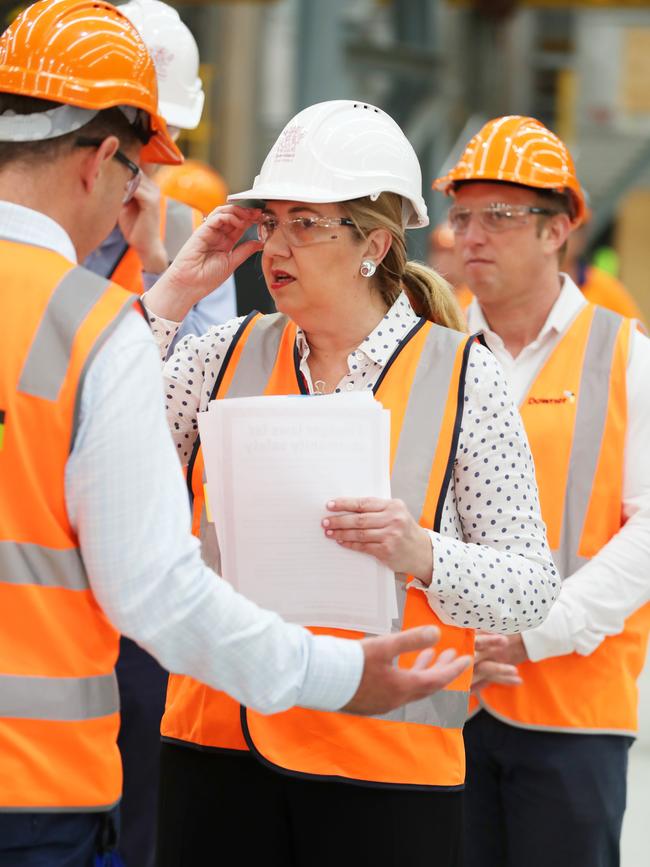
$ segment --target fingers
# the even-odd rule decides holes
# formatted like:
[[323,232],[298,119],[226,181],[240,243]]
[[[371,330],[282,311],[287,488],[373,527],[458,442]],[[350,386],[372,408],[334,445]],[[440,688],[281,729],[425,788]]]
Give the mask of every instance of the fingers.
[[391,502],[391,500],[369,497],[367,498],[340,498],[330,501],[326,504],[326,508],[330,511],[337,512],[379,512],[384,510]]
[[454,650],[449,651],[453,658],[444,655],[447,651],[443,652],[433,665],[424,671],[418,672],[409,671],[418,678],[417,689],[419,693],[417,697],[421,698],[445,687],[458,678],[472,663],[472,657],[467,655],[456,657]]
[[522,681],[516,666],[491,660],[486,660],[476,665],[473,673],[472,682],[472,688],[482,687],[489,683],[494,683],[502,685],[513,686],[520,685]]
[[251,240],[242,243],[235,247],[231,255],[231,260],[234,271],[237,268],[252,255],[262,250],[264,246],[262,242]]
[[506,647],[508,643],[508,639],[506,635],[501,635],[482,633],[477,633],[475,637],[475,650],[481,652],[493,649],[497,649]]
[[387,645],[387,651],[391,659],[401,654],[415,651],[424,650],[436,644],[439,640],[440,636],[440,632],[438,628],[434,626],[422,626],[406,630],[381,639],[385,641]]

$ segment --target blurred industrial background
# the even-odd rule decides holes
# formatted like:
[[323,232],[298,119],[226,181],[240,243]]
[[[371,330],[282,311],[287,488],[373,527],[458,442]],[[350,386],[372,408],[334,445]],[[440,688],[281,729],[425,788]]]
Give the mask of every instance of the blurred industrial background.
[[[201,50],[202,74],[208,96],[202,124],[182,142],[187,155],[207,160],[220,170],[232,188],[247,188],[281,127],[294,112],[316,101],[340,97],[361,99],[382,106],[398,120],[418,152],[427,185],[487,118],[506,113],[531,114],[550,126],[570,145],[594,212],[589,231],[589,254],[622,279],[650,319],[650,273],[646,232],[650,211],[650,2],[582,0],[570,4],[547,0],[246,0],[178,4],[182,17],[194,32]],[[445,213],[444,197],[428,192],[428,203],[435,222]],[[412,240],[414,256],[425,257],[426,229]]]

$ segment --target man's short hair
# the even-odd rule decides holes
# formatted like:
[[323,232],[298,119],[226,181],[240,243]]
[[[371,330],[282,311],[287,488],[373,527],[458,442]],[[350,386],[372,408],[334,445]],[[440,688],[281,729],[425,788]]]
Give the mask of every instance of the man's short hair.
[[[0,170],[13,163],[31,164],[43,161],[56,159],[73,148],[78,137],[82,137],[103,139],[112,135],[119,139],[122,147],[127,149],[138,143],[141,139],[120,108],[109,108],[100,111],[86,124],[75,131],[55,138],[37,141],[0,141]],[[10,112],[20,115],[35,114],[59,107],[60,103],[8,93],[0,93],[0,115]]]

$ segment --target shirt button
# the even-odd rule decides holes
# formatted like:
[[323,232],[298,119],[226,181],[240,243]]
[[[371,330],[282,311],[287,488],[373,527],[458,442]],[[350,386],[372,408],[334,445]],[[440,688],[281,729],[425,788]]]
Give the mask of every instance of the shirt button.
[[356,359],[360,360],[361,359],[363,358],[363,353],[360,351],[356,351],[354,354]]
[[346,389],[349,391],[353,390],[354,386],[355,385],[351,382],[350,382],[346,384]]

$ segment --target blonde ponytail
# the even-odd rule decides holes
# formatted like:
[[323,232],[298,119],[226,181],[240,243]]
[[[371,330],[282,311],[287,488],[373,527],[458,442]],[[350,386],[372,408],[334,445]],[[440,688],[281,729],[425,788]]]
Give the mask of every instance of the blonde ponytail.
[[407,261],[403,277],[404,289],[416,314],[437,324],[459,331],[465,331],[466,327],[463,314],[449,283],[433,269],[422,263],[414,261]]
[[354,223],[360,236],[365,237],[374,229],[382,228],[390,231],[393,241],[388,253],[378,266],[373,282],[388,306],[392,306],[401,292],[405,291],[416,314],[440,325],[461,331],[466,330],[462,313],[448,282],[425,264],[407,260],[405,234],[402,222],[402,201],[399,195],[392,193],[383,193],[374,201],[369,197],[351,200],[341,204]]

